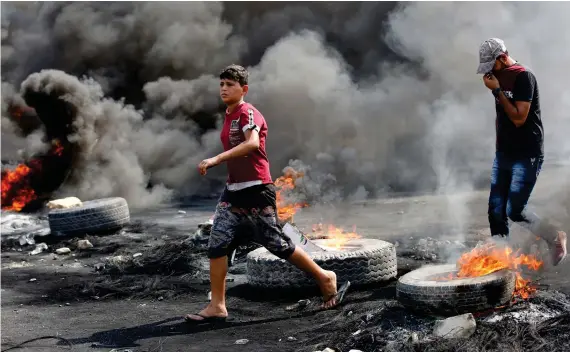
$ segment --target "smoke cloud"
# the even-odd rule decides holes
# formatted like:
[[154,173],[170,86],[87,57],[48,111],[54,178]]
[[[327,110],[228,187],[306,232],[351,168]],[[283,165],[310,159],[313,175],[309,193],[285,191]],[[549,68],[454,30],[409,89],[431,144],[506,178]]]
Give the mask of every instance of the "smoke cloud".
[[[570,58],[570,48],[562,43],[570,31],[564,15],[570,8],[566,3],[496,3],[490,16],[487,3],[311,3],[300,5],[288,3],[191,3],[76,3],[2,4],[2,54],[3,106],[5,85],[25,89],[50,89],[50,85],[60,86],[78,107],[76,140],[82,145],[82,159],[71,182],[61,192],[87,198],[118,194],[141,206],[165,200],[175,193],[208,195],[216,192],[225,180],[224,168],[213,169],[206,178],[197,176],[196,163],[219,151],[220,110],[216,73],[226,65],[239,62],[251,69],[249,101],[258,107],[269,123],[268,149],[274,178],[288,165],[306,170],[303,198],[329,201],[377,196],[385,192],[427,190],[449,195],[449,217],[460,231],[469,215],[462,192],[487,184],[494,148],[494,107],[492,98],[476,73],[478,45],[489,36],[504,39],[512,56],[534,69],[540,88],[548,159],[569,159],[570,90],[560,76]],[[562,175],[549,214],[564,205],[569,175]],[[4,109],[2,137],[15,134],[4,128]],[[38,73],[42,69],[62,70]]]

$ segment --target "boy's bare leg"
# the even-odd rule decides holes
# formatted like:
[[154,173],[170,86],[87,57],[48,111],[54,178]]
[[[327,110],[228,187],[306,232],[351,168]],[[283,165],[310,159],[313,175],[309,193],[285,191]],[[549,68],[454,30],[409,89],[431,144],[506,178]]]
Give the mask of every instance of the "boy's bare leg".
[[226,281],[226,276],[228,268],[228,261],[227,256],[218,258],[210,259],[210,277],[212,298],[208,306],[197,314],[190,314],[186,316],[187,319],[196,320],[203,320],[203,317],[226,317],[228,316],[225,299]]
[[327,309],[333,307],[337,304],[336,299],[332,298],[337,294],[337,278],[335,272],[324,270],[313,261],[304,250],[299,247],[296,247],[292,255],[288,259],[288,261],[296,266],[300,269],[310,274],[317,282],[323,296],[325,302],[323,308]]

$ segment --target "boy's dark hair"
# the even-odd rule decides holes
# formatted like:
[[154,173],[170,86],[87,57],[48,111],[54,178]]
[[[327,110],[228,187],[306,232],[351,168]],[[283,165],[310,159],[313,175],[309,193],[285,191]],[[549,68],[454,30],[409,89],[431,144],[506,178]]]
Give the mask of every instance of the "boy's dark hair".
[[220,79],[227,79],[232,80],[238,82],[241,86],[248,85],[248,77],[249,75],[247,70],[242,66],[233,64],[228,66],[222,70],[219,76]]

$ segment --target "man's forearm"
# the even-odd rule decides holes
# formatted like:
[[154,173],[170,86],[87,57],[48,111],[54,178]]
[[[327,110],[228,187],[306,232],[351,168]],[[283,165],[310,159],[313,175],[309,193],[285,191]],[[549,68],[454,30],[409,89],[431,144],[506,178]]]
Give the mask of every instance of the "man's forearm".
[[258,146],[250,141],[246,141],[241,143],[233,148],[218,155],[217,157],[220,163],[224,162],[228,160],[236,158],[245,156],[258,149]]
[[524,120],[523,118],[519,116],[519,112],[515,105],[511,103],[507,97],[505,95],[503,91],[499,91],[498,98],[500,103],[503,107],[505,112],[511,121],[518,127]]

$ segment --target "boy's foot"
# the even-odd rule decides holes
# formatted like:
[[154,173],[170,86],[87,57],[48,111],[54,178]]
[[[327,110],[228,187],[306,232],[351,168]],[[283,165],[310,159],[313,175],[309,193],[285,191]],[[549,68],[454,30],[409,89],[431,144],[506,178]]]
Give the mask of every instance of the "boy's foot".
[[556,266],[562,262],[566,258],[567,254],[567,234],[563,231],[558,231],[555,241],[553,243],[549,243],[549,248],[552,255],[553,265]]
[[209,305],[204,309],[196,314],[187,314],[184,319],[188,322],[193,322],[202,323],[220,321],[225,321],[228,315],[227,310],[223,307],[216,307]]
[[342,301],[346,292],[350,286],[350,282],[345,283],[341,288],[341,289],[337,291],[337,277],[335,273],[331,271],[326,271],[328,278],[325,282],[319,283],[323,297],[323,303],[320,308],[327,310],[335,307],[339,305]]

